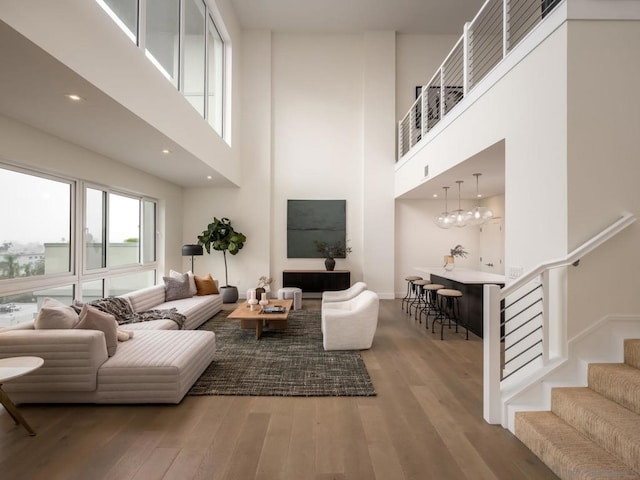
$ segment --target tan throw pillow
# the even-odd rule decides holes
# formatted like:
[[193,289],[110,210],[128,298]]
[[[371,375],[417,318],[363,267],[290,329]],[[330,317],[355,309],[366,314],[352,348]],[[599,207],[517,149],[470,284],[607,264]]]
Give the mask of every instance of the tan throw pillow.
[[112,356],[116,353],[118,337],[117,339],[118,324],[113,315],[103,312],[92,306],[84,304],[79,316],[79,323],[73,328],[82,329],[98,330],[104,332],[108,356]]
[[[193,272],[189,271],[186,273],[188,274],[189,282],[189,290],[190,296],[193,296],[197,294],[197,289]],[[183,274],[179,272],[172,270],[170,270],[170,276],[174,278],[181,279]]]
[[34,329],[69,329],[74,327],[78,322],[78,315],[72,307],[65,305],[57,300],[47,297],[44,300],[41,308],[34,322]]
[[179,299],[188,298],[192,296],[189,292],[189,284],[188,275],[186,272],[185,274],[181,274],[179,278],[169,277],[163,277],[165,285],[165,297],[166,301],[179,300]]
[[206,277],[195,276],[195,280],[197,289],[197,295],[201,296],[213,294],[218,294],[219,292],[214,279],[213,279],[209,273]]

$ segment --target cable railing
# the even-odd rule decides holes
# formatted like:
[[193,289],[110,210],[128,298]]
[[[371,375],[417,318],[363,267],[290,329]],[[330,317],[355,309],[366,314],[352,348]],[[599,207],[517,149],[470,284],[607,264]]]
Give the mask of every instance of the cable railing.
[[505,381],[515,382],[522,384],[533,378],[550,363],[550,347],[552,343],[562,350],[561,339],[555,336],[549,326],[563,322],[561,318],[552,318],[552,312],[556,312],[563,299],[559,293],[550,294],[561,290],[562,279],[550,274],[553,270],[579,264],[580,259],[621,232],[636,221],[636,216],[626,212],[621,218],[563,258],[558,260],[541,264],[502,289],[496,285],[484,285],[484,376],[483,380],[484,396],[484,418],[489,423],[505,425],[506,420],[503,410],[503,386]]
[[430,80],[421,87],[419,94],[407,113],[398,123],[398,161],[404,156],[419,142],[484,78],[504,59],[515,46],[559,4],[562,0],[487,0],[478,12],[473,20],[464,26],[464,32]]

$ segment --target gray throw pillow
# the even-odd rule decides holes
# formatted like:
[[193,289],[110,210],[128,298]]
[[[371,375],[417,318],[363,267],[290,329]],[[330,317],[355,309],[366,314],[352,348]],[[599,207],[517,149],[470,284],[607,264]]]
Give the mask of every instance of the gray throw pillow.
[[165,295],[166,301],[178,300],[179,299],[188,298],[192,296],[190,293],[189,277],[186,272],[178,277],[164,276],[163,278],[165,285]]

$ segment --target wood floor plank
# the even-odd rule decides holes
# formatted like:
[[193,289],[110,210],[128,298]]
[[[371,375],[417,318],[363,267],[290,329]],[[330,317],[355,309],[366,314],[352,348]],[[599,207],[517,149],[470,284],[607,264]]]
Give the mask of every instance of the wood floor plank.
[[380,479],[386,479],[403,480],[405,476],[397,454],[395,448],[392,438],[386,428],[383,415],[378,406],[374,406],[365,405],[359,407],[359,411],[363,426],[367,446],[370,454],[371,464],[375,478]]
[[225,476],[225,480],[243,480],[256,477],[258,464],[263,447],[269,424],[271,415],[266,413],[250,413],[247,417],[246,421],[242,428],[237,444],[232,456],[230,468]]
[[[507,430],[486,424],[482,418],[482,341],[472,334],[467,342],[463,334],[446,331],[444,341],[403,313],[400,300],[380,302],[380,318],[372,349],[361,353],[377,393],[376,397],[308,398],[205,396],[186,397],[180,405],[25,405],[19,407],[39,435],[31,438],[0,409],[0,478],[4,479],[83,480],[89,478],[113,480],[153,479],[250,480],[409,480],[442,479],[451,480],[556,479],[552,472]],[[320,309],[320,301],[304,299],[303,308]]]

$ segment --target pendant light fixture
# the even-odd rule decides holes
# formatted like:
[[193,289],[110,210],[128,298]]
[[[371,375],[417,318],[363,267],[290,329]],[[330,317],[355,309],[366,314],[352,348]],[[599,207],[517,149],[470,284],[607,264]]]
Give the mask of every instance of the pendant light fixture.
[[450,213],[448,211],[448,189],[451,188],[447,186],[443,187],[445,194],[445,211],[435,217],[434,222],[440,227],[444,229],[448,229],[452,226]]
[[[491,209],[477,204],[467,213],[470,217],[469,223],[472,225],[481,225],[487,221],[493,218],[493,213]],[[476,177],[476,203],[481,196],[479,193],[479,177],[483,174],[479,173],[475,173],[472,175]]]
[[458,209],[453,211],[450,215],[450,223],[457,227],[462,227],[466,226],[470,218],[470,214],[461,208],[461,184],[465,182],[462,180],[457,180],[456,182],[458,185]]

